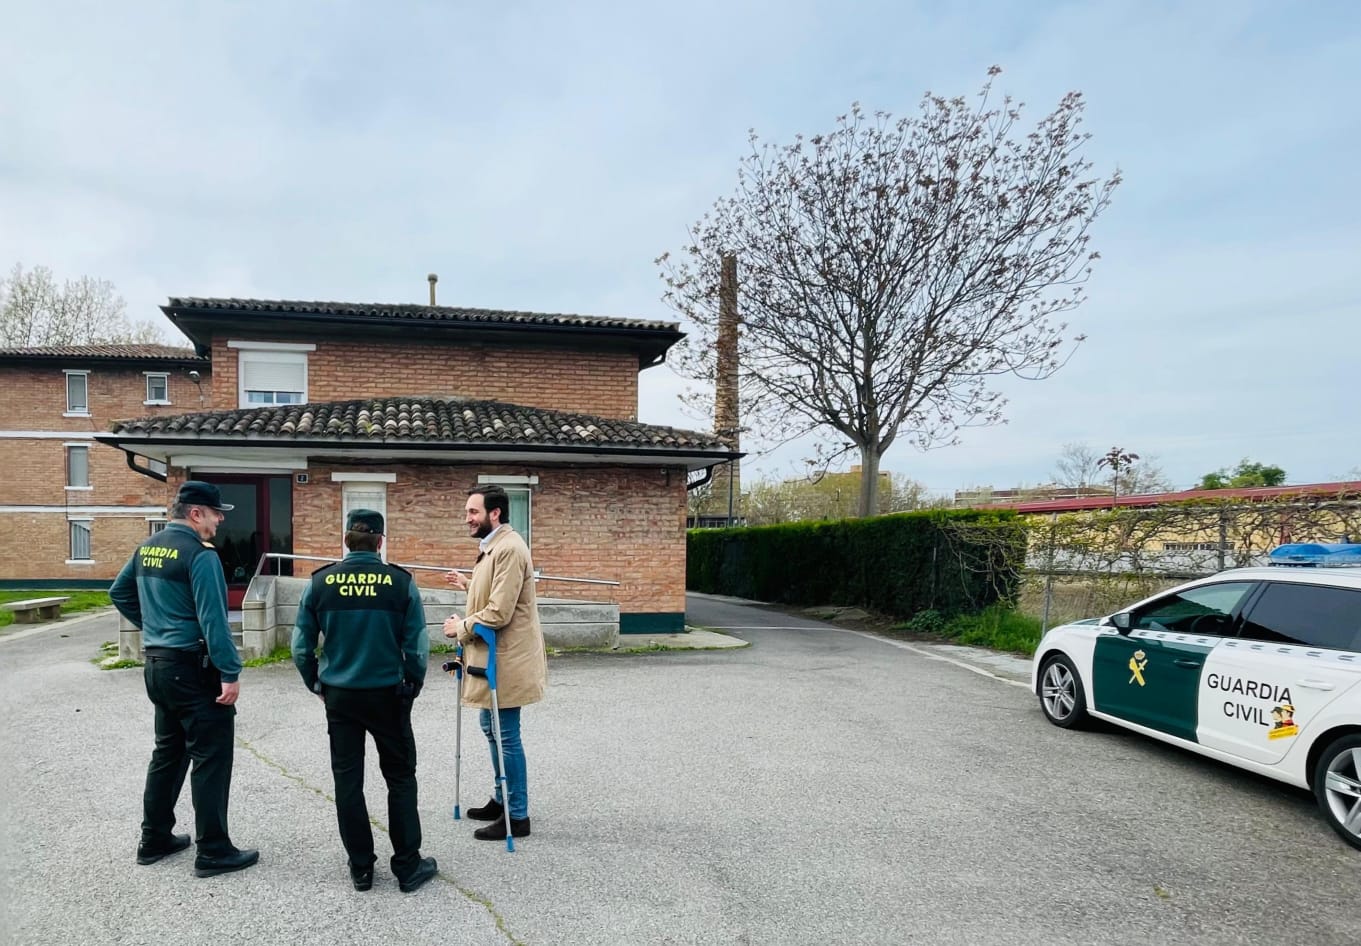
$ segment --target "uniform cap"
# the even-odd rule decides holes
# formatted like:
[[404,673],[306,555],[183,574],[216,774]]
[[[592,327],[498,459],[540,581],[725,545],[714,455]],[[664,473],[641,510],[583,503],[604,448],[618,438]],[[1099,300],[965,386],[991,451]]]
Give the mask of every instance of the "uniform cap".
[[358,531],[382,535],[384,531],[384,518],[379,512],[367,509],[352,509],[347,517],[346,526],[346,531],[355,531],[359,527]]

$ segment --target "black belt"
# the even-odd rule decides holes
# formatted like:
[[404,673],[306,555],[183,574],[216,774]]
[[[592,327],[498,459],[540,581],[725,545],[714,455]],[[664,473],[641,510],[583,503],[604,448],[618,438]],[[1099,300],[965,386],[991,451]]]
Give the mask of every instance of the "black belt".
[[144,652],[147,657],[164,660],[191,663],[198,663],[205,652],[201,649],[188,650],[155,646],[144,647]]

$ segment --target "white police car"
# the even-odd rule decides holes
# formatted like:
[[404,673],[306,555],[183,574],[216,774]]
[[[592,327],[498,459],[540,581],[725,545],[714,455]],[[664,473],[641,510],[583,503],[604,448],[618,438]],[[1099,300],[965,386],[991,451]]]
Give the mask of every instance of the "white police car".
[[1327,821],[1350,844],[1361,849],[1361,566],[1361,545],[1296,545],[1280,546],[1269,555],[1273,567],[1235,569],[1184,584],[1110,616],[1054,627],[1044,636],[1035,653],[1031,682],[1048,720],[1069,729],[1094,716],[1236,766],[1312,790]]

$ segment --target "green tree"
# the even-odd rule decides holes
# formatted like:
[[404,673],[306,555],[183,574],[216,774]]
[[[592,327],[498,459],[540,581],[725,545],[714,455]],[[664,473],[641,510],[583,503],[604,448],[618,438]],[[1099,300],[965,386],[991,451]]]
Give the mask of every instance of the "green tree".
[[1284,485],[1287,477],[1286,471],[1278,466],[1269,466],[1244,457],[1232,471],[1222,469],[1205,474],[1198,485],[1199,489],[1212,490],[1232,488],[1267,487]]

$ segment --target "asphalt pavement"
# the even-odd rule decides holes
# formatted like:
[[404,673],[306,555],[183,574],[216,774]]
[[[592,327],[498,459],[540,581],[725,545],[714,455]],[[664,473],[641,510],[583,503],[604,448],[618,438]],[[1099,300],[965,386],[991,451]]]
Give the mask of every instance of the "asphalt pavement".
[[[262,849],[260,865],[239,874],[196,880],[190,852],[144,868],[134,864],[142,782],[153,728],[139,670],[100,671],[91,663],[117,626],[111,614],[64,621],[40,633],[0,639],[0,754],[0,934],[15,944],[371,943],[562,944],[1045,944],[1361,942],[1361,853],[1344,846],[1317,816],[1310,795],[1114,729],[1073,734],[1048,726],[1021,679],[1023,666],[964,649],[890,640],[731,601],[692,596],[687,620],[751,643],[735,649],[554,657],[546,701],[524,712],[534,833],[512,852],[471,837],[475,823],[453,821],[454,693],[452,681],[433,675],[415,711],[425,852],[439,859],[442,875],[414,895],[402,895],[385,867],[389,840],[378,830],[379,869],[372,892],[352,891],[336,830],[323,713],[289,664],[247,670],[243,678],[231,815],[235,842]],[[491,768],[471,714],[464,714],[463,807],[486,800]],[[369,769],[369,808],[380,829],[387,819],[376,762]],[[179,809],[182,830],[193,822],[187,787]]]

